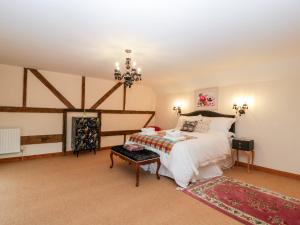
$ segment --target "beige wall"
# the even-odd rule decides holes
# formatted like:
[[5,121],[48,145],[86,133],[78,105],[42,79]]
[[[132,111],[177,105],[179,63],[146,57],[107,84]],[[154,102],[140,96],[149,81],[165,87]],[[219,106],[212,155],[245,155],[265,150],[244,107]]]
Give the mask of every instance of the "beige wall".
[[[297,139],[300,132],[300,109],[298,97],[300,96],[300,76],[291,76],[285,75],[273,80],[250,83],[244,83],[219,87],[219,112],[232,114],[232,103],[235,98],[249,96],[253,99],[253,103],[245,115],[240,118],[237,123],[237,136],[249,137],[255,139],[256,149],[256,156],[255,163],[262,166],[294,173],[300,173],[300,148],[297,143]],[[165,94],[161,93],[156,96],[152,89],[137,83],[132,88],[127,90],[127,100],[126,109],[139,110],[156,110],[155,123],[165,129],[174,128],[178,117],[171,107],[177,102],[181,102],[183,109],[183,113],[194,111],[194,91],[181,93]],[[62,129],[62,114],[0,113],[0,127],[20,127],[23,135],[58,134]],[[23,69],[19,67],[0,65],[0,105],[11,106],[22,106],[22,89]],[[64,74],[45,71],[41,71],[74,106],[80,107],[81,77],[69,74]],[[62,103],[29,72],[28,83],[28,106],[37,107],[65,107]],[[137,129],[141,127],[150,115],[103,115],[102,130]],[[114,81],[92,78],[88,77],[86,81],[86,108],[90,107],[95,101],[114,85]],[[39,154],[61,151],[61,142],[52,144],[45,144],[24,146],[24,155]],[[122,109],[122,88],[119,88],[112,96],[99,107],[105,109]],[[124,137],[102,137],[102,146],[107,146],[122,143]],[[81,113],[69,113],[68,118],[68,126],[67,149],[70,150],[70,122],[72,116],[81,116]],[[0,155],[0,157],[6,157],[17,156],[13,155]],[[271,71],[263,70],[267,74]]]
[[[17,127],[21,128],[21,135],[31,135],[62,134],[62,114],[17,113],[0,113],[0,128],[7,127]],[[22,106],[23,67],[0,65],[0,106]],[[40,71],[77,109],[81,107],[81,76],[40,70]],[[27,107],[45,107],[66,108],[35,76],[28,72]],[[151,88],[139,84],[135,84],[129,89],[127,89],[126,109],[135,110],[155,110],[156,98],[155,94]],[[140,129],[151,115],[132,115],[103,114],[102,131],[115,130]],[[113,86],[117,83],[112,80],[108,80],[86,77],[86,108],[90,107]],[[62,147],[60,142],[59,143],[47,144],[29,145],[23,146],[24,151],[24,155],[41,154],[55,152],[61,152]],[[106,109],[122,109],[123,105],[123,88],[121,87],[97,108]],[[102,146],[108,146],[123,143],[123,136],[118,136],[114,137],[102,137]],[[67,150],[71,150],[71,120],[72,116],[82,116],[82,113],[68,113],[67,142]],[[17,156],[21,154],[10,154],[8,155],[0,155],[0,158]],[[88,113],[87,116],[96,116],[96,114]]]
[[[253,138],[255,142],[256,155],[255,164],[266,167],[289,172],[300,174],[300,146],[298,142],[300,131],[300,107],[299,103],[300,91],[300,79],[296,76],[287,76],[285,78],[269,81],[227,86],[219,87],[219,111],[223,113],[233,114],[232,106],[233,100],[237,97],[250,97],[254,100],[246,114],[239,118],[237,122],[237,136]],[[177,119],[176,113],[172,109],[173,104],[178,101],[182,101],[184,113],[189,112],[194,110],[194,91],[174,94],[167,94],[158,98],[156,120],[157,124],[166,129],[175,127]]]

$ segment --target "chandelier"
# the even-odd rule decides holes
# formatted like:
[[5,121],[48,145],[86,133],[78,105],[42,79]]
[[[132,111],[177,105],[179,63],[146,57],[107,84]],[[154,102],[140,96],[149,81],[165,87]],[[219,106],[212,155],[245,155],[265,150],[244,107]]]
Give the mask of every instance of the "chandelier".
[[120,64],[117,62],[116,61],[114,73],[115,80],[120,80],[118,81],[124,80],[125,87],[129,87],[130,88],[132,86],[134,81],[138,81],[142,80],[141,77],[141,70],[140,68],[136,68],[136,62],[131,62],[130,53],[132,52],[130,49],[126,49],[125,51],[128,55],[126,58],[125,66],[126,70],[126,72],[122,74],[121,73],[120,68]]

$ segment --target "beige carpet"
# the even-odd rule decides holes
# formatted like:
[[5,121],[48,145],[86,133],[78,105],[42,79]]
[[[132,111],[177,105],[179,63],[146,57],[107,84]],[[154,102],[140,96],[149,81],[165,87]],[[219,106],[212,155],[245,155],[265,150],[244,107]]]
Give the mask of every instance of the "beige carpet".
[[[7,225],[95,225],[99,224],[108,225],[112,224],[125,225],[151,225],[155,224],[162,225],[227,225],[239,224],[238,222],[176,190],[176,185],[171,179],[163,178],[158,181],[155,176],[145,173],[141,173],[140,187],[136,188],[134,170],[125,162],[117,160],[113,169],[109,169],[109,151],[101,151],[95,156],[89,153],[80,155],[78,159],[71,155],[64,157],[58,157],[11,163],[0,164],[0,225]],[[289,195],[300,198],[300,181],[259,172],[252,172],[248,174],[244,168],[236,168],[226,172],[226,175],[230,176]]]

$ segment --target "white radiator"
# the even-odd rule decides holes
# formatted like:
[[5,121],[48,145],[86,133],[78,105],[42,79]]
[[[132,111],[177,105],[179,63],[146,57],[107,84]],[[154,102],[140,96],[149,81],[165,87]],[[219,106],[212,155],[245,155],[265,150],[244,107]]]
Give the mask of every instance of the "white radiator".
[[20,129],[18,128],[12,128],[2,129],[1,127],[0,132],[0,154],[15,153],[16,153],[20,152],[21,148],[20,143]]

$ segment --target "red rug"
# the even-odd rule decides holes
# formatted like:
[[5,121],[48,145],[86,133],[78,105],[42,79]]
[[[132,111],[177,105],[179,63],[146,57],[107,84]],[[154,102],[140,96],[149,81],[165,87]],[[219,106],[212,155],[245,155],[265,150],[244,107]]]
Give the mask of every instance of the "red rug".
[[210,180],[199,182],[183,190],[184,192],[192,197],[245,224],[254,224],[291,225],[300,225],[300,200],[277,193],[236,180],[232,179],[228,177],[222,176]]

